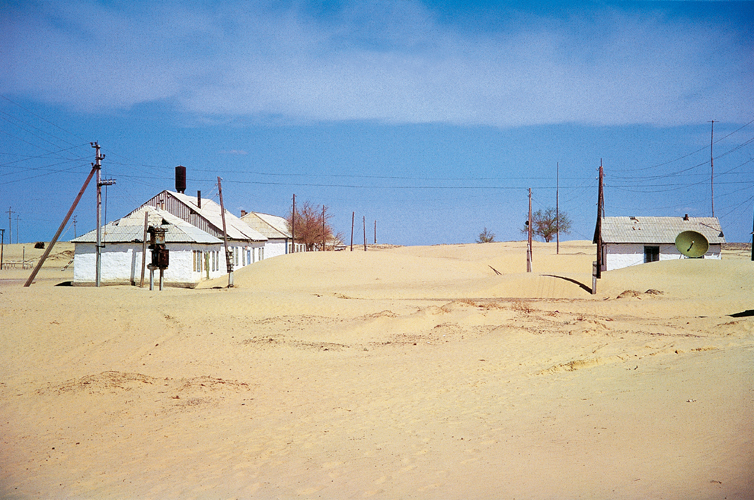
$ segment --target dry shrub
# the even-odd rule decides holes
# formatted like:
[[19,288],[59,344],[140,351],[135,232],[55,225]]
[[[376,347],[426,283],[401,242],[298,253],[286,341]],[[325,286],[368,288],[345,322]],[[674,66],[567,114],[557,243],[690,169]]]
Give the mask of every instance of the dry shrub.
[[531,314],[534,310],[530,307],[529,303],[519,300],[516,300],[512,305],[512,310],[526,314]]

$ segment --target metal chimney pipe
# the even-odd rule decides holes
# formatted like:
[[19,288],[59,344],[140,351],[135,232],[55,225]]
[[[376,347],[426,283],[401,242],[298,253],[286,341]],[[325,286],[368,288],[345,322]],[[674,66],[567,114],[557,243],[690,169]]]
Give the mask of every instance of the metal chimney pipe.
[[201,192],[199,189],[197,192],[197,204],[198,208],[201,208]]

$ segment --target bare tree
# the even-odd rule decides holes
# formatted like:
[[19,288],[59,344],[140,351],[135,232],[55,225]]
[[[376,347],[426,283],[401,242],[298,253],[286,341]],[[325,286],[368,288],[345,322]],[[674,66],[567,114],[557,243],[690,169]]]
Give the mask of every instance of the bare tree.
[[478,239],[475,241],[478,243],[489,243],[494,242],[495,234],[491,232],[490,233],[486,227],[484,227],[483,231],[479,234]]
[[[549,243],[558,230],[558,227],[560,233],[565,234],[570,233],[571,221],[565,212],[559,212],[559,225],[556,219],[556,210],[553,208],[548,208],[545,211],[538,210],[532,214],[532,228],[533,234],[542,238]],[[528,230],[526,224],[522,230],[525,234]]]
[[[316,250],[326,250],[323,247],[323,240],[326,245],[331,244],[336,239],[343,239],[338,235],[334,235],[332,228],[329,222],[333,215],[327,213],[327,207],[321,205],[317,206],[306,200],[302,205],[296,207],[295,224],[295,232],[296,242],[303,243],[308,251]],[[290,211],[286,218],[289,231],[293,226],[293,215]]]

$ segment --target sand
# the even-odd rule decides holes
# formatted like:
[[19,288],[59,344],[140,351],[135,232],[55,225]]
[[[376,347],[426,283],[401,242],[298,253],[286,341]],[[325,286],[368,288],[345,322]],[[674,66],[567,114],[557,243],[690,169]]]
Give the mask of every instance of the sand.
[[[590,293],[594,246],[586,242],[565,242],[556,256],[554,244],[535,244],[533,273],[526,273],[524,242],[298,254],[266,260],[235,272],[233,290],[224,277],[192,290],[54,286],[72,280],[69,247],[61,246],[30,288],[22,287],[31,270],[0,270],[0,498],[154,499],[301,498],[539,499],[584,498],[754,499],[754,266],[746,251],[724,253],[723,261],[693,260],[655,263],[604,273],[595,296]],[[20,251],[6,245],[6,259]]]

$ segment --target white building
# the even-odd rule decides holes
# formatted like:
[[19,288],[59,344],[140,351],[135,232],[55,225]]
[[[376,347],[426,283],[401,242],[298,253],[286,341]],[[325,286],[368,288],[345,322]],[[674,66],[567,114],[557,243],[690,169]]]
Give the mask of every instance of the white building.
[[681,259],[687,258],[675,246],[676,236],[685,231],[694,231],[702,234],[708,240],[709,248],[702,258],[709,259],[721,259],[721,244],[726,242],[718,219],[714,217],[686,217],[606,217],[601,220],[603,251],[603,270],[608,271],[655,261]]
[[[164,284],[168,286],[193,287],[204,279],[219,277],[226,273],[223,241],[205,232],[165,211],[149,206],[145,206],[120,219],[101,227],[101,284],[119,284],[134,285],[141,281],[143,263],[151,264],[151,250],[146,249],[146,260],[142,258],[144,245],[145,213],[148,213],[147,226],[166,228],[166,247],[169,251],[169,266],[164,272]],[[72,240],[75,245],[74,258],[74,285],[94,285],[96,278],[96,229]],[[145,282],[149,280],[149,269],[144,269]],[[150,238],[147,234],[147,245]]]
[[[196,197],[176,192],[165,190],[149,200],[143,205],[156,207],[166,211],[222,241],[224,237],[221,208],[219,204],[211,200],[201,198],[199,192]],[[267,241],[267,237],[255,230],[239,218],[225,210],[225,224],[227,232],[229,250],[233,253],[234,270],[256,262],[261,261],[267,257],[265,248]]]
[[[247,213],[242,211],[241,219],[253,229],[264,235],[267,239],[265,246],[265,254],[266,258],[292,253],[292,237],[286,219],[282,217],[256,212],[251,212]],[[305,251],[305,245],[298,243],[296,246],[296,252],[300,252]]]

